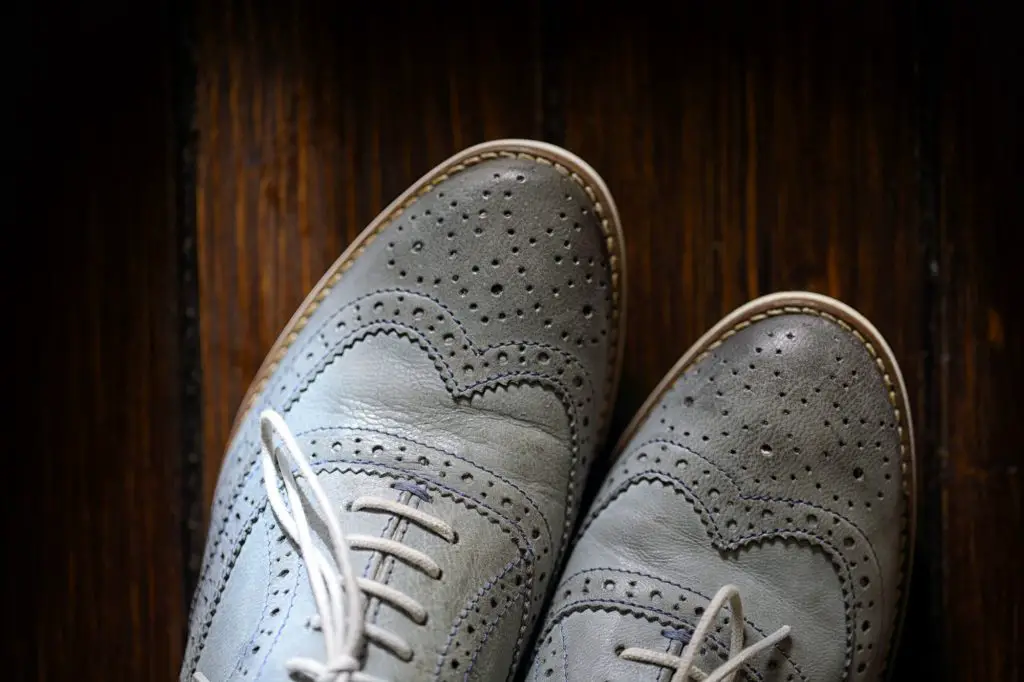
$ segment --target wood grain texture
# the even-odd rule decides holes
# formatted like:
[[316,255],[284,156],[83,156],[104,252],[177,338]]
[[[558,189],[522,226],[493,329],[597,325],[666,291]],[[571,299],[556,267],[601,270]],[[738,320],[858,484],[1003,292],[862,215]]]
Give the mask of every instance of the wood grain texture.
[[6,679],[76,680],[169,680],[178,672],[183,641],[184,604],[181,548],[177,276],[170,134],[166,18],[164,5],[155,2],[143,10],[107,6],[39,14],[20,26],[29,44],[20,56],[31,75],[16,110],[23,123],[17,137],[15,216],[19,284],[7,296],[21,314],[8,319],[23,347],[15,372],[25,372],[15,423],[9,423],[5,432],[27,438],[26,445],[9,450],[3,514],[14,535],[5,533],[5,580],[15,599],[4,647],[16,649],[4,662]]
[[941,297],[942,351],[938,371],[942,421],[939,436],[943,473],[943,526],[945,554],[943,581],[944,641],[949,644],[946,655],[954,679],[1017,680],[1024,678],[1022,627],[1024,556],[1021,543],[1024,536],[1024,435],[1020,404],[1023,375],[1018,233],[1024,221],[1021,203],[1024,110],[1019,69],[1019,42],[1009,13],[954,2],[944,36],[941,104]]
[[528,3],[519,7],[516,33],[508,40],[496,40],[501,25],[483,10],[438,15],[433,9],[366,9],[355,22],[341,3],[269,3],[256,10],[251,3],[210,2],[200,8],[197,123],[201,135],[197,176],[197,228],[199,241],[201,340],[204,383],[205,500],[209,502],[238,402],[274,340],[312,285],[370,220],[415,179],[459,149],[490,138],[540,135],[538,12]]

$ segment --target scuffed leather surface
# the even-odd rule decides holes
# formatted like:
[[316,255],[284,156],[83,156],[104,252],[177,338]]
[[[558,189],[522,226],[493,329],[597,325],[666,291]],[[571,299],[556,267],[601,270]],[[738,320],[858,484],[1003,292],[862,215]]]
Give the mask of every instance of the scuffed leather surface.
[[[408,664],[370,644],[364,671],[389,680],[506,679],[521,656],[576,515],[580,489],[606,419],[617,339],[613,259],[599,211],[580,182],[544,161],[521,157],[476,161],[431,189],[378,234],[316,308],[243,420],[227,452],[218,484],[200,583],[194,599],[182,680],[189,680],[197,667],[214,682],[284,679],[284,661],[294,656],[324,657],[322,635],[308,626],[314,611],[304,567],[267,506],[258,464],[258,414],[269,406],[283,413],[339,511],[345,532],[392,537],[426,553],[442,566],[443,579],[433,580],[399,562],[368,552],[355,552],[358,570],[407,593],[427,607],[428,623],[422,626],[371,599],[367,618],[408,640],[416,653]],[[454,545],[384,513],[347,511],[344,504],[369,493],[417,506],[451,523],[460,538]],[[428,502],[390,486],[398,481],[416,482],[429,492]],[[311,512],[315,532],[323,531],[317,512]]]
[[[899,425],[887,382],[872,351],[848,328],[815,313],[776,313],[738,328],[680,376],[651,411],[608,475],[589,510],[552,602],[528,680],[660,680],[658,668],[619,660],[616,650],[638,646],[679,653],[683,645],[661,635],[666,627],[691,632],[716,590],[729,582],[741,588],[749,644],[787,624],[793,628],[791,639],[745,666],[748,680],[876,680],[886,663],[903,584],[903,549],[906,521]],[[697,666],[708,672],[724,662],[730,637],[724,610]]]

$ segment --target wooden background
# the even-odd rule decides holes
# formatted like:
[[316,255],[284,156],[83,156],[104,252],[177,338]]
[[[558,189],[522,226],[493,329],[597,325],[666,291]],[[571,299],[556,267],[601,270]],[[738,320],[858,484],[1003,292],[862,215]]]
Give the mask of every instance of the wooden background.
[[725,312],[761,293],[799,287],[837,295],[873,319],[898,354],[911,391],[921,467],[920,526],[911,608],[895,679],[1021,680],[1022,464],[1020,325],[1016,244],[1022,221],[1021,87],[1011,18],[966,2],[684,3],[670,15],[614,16],[587,3],[521,2],[507,7],[362,4],[358,18],[342,2],[162,2],[34,10],[8,28],[16,35],[13,211],[6,250],[18,272],[9,291],[17,349],[13,467],[5,494],[7,636],[4,645],[17,679],[166,680],[176,678],[209,498],[235,408],[266,350],[305,293],[365,223],[418,176],[460,148],[491,138],[523,135],[562,144],[595,165],[615,194],[625,226],[631,279],[628,346],[616,421],[620,428],[682,351]]

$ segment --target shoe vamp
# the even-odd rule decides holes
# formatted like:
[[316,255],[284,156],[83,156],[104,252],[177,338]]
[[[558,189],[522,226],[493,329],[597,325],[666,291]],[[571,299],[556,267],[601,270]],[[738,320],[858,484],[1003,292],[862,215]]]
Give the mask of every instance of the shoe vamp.
[[[539,383],[509,383],[476,393],[453,392],[431,355],[405,338],[391,335],[369,336],[326,365],[289,408],[286,417],[295,434],[311,436],[330,429],[341,432],[358,430],[404,439],[407,455],[395,460],[397,466],[438,473],[444,470],[430,453],[449,454],[510,481],[547,512],[564,507],[571,466],[569,418],[556,393]],[[388,455],[370,447],[353,448],[352,457],[370,460]],[[428,457],[430,464],[420,464],[421,457]],[[462,479],[446,483],[458,487]]]
[[[549,648],[565,635],[567,665],[594,666],[598,660],[610,679],[659,679],[650,665],[623,660],[615,653],[631,646],[678,654],[717,591],[726,584],[736,585],[743,599],[747,646],[789,624],[794,634],[775,651],[755,657],[746,668],[752,679],[837,679],[843,678],[846,622],[842,587],[828,556],[807,544],[775,537],[728,552],[715,546],[707,520],[698,512],[701,502],[678,488],[656,481],[638,481],[622,492],[588,524],[568,563],[549,621],[560,620]],[[698,660],[698,667],[708,673],[726,660],[729,648],[731,611],[726,607],[719,616]],[[665,630],[680,630],[683,635],[674,639],[665,636]]]
[[[390,538],[427,555],[442,569],[438,580],[419,569],[375,552],[353,551],[358,574],[386,584],[418,602],[428,614],[427,624],[417,624],[390,604],[367,599],[367,621],[398,637],[413,649],[412,661],[404,662],[379,646],[368,646],[364,671],[385,679],[419,679],[428,676],[486,679],[504,676],[521,653],[538,613],[563,533],[571,466],[567,416],[557,397],[540,385],[508,385],[467,397],[453,398],[428,354],[398,335],[375,335],[356,344],[321,370],[288,408],[286,418],[340,516],[344,532]],[[315,609],[304,565],[291,542],[273,546],[268,557],[253,556],[272,567],[259,572],[273,577],[285,572],[289,586],[272,586],[267,593],[289,589],[288,603],[262,610],[257,630],[270,647],[250,656],[249,668],[280,669],[289,658],[300,655],[323,661],[323,636],[308,626]],[[455,545],[414,524],[378,512],[345,511],[346,505],[367,494],[409,504],[450,524],[459,537]],[[317,542],[327,551],[322,515],[315,508],[309,513]],[[414,484],[427,493],[429,502],[392,487],[395,483]],[[269,620],[265,615],[276,607],[281,615]],[[262,494],[257,485],[250,492],[254,499]]]

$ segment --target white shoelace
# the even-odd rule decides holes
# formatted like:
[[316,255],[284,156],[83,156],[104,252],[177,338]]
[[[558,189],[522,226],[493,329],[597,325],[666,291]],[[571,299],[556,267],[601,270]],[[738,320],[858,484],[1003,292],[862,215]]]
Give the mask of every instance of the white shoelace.
[[[676,671],[669,682],[686,682],[690,679],[707,682],[733,682],[741,666],[761,652],[773,646],[789,636],[790,626],[785,626],[751,646],[743,649],[745,623],[738,587],[727,585],[720,589],[708,606],[681,655],[676,656],[663,652],[640,648],[628,648],[620,652],[619,656],[626,660],[655,665]],[[694,662],[704,641],[727,600],[732,612],[731,621],[731,640],[728,660],[724,664],[709,674],[695,667]]]
[[[398,590],[379,582],[357,576],[352,565],[350,550],[367,550],[390,556],[438,580],[442,569],[427,555],[392,539],[370,536],[344,534],[337,514],[310,464],[281,415],[272,410],[265,410],[260,417],[262,446],[261,460],[264,484],[269,502],[280,525],[288,537],[297,544],[307,571],[318,615],[318,624],[326,641],[326,662],[305,658],[292,658],[285,664],[289,672],[301,674],[316,682],[385,682],[360,671],[359,657],[367,640],[390,651],[403,660],[409,661],[413,654],[411,647],[397,635],[365,622],[363,594],[375,597],[400,611],[418,624],[426,623],[427,614],[423,606]],[[396,501],[372,496],[364,496],[353,501],[350,509],[386,512],[414,523],[452,543],[456,542],[458,536],[449,524],[416,508]],[[314,544],[298,486],[292,470],[293,464],[304,478],[327,527],[330,558],[326,557]],[[210,682],[202,673],[195,672],[194,682]],[[287,505],[278,488],[282,482],[287,496]]]

